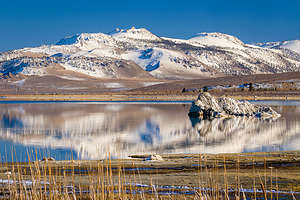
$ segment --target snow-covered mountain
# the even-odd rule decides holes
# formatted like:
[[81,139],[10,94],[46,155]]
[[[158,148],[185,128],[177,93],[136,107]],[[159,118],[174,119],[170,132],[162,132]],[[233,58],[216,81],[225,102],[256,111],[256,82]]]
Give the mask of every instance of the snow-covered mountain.
[[[160,37],[143,28],[140,29],[132,28],[127,30],[117,29],[109,34],[99,33],[85,33],[79,34],[59,40],[56,44],[43,46],[32,48],[26,48],[0,53],[0,72],[3,77],[7,77],[13,74],[21,73],[27,75],[47,75],[47,67],[55,65],[59,65],[69,70],[95,77],[102,78],[129,78],[132,69],[136,75],[139,71],[135,66],[139,66],[143,73],[155,78],[168,79],[174,79],[206,77],[212,77],[224,75],[230,75],[264,73],[274,73],[294,71],[299,71],[300,67],[300,56],[299,41],[290,41],[279,43],[271,43],[252,45],[246,44],[237,38],[233,36],[220,33],[200,33],[188,40]],[[122,77],[121,71],[126,64],[126,77]]]
[[275,49],[287,49],[295,52],[300,54],[300,40],[289,40],[291,41],[274,42],[258,43],[255,44],[255,45],[266,48]]

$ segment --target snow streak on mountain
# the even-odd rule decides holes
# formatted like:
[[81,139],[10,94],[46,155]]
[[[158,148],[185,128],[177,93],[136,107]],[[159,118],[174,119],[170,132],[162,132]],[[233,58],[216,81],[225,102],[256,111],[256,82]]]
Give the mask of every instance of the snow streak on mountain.
[[254,45],[246,44],[237,38],[233,36],[220,33],[200,33],[187,40],[160,37],[143,28],[139,29],[132,28],[127,30],[117,29],[109,34],[99,33],[83,33],[62,39],[54,45],[49,45],[32,48],[26,48],[0,53],[0,72],[2,77],[8,77],[11,75],[21,73],[25,75],[47,75],[49,66],[59,66],[71,71],[99,78],[143,78],[148,77],[166,79],[187,79],[203,77],[211,77],[229,75],[287,72],[300,70],[300,41],[298,40],[281,42],[261,43]]

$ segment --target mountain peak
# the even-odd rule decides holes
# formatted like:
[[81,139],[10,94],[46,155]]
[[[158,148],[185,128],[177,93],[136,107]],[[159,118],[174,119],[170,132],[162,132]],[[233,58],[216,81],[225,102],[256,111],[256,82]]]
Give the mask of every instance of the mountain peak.
[[133,27],[129,29],[123,29],[117,28],[113,31],[108,34],[112,36],[112,37],[121,40],[131,39],[144,40],[161,40],[160,38],[149,31],[147,29],[143,28],[137,28]]
[[68,45],[75,44],[77,42],[80,35],[81,34],[76,34],[72,36],[68,36],[60,40],[55,44],[57,45]]
[[204,32],[200,33],[199,33],[195,36],[189,39],[189,41],[197,43],[208,46],[215,46],[224,47],[237,48],[243,46],[244,44],[242,41],[235,37],[234,36],[222,33],[214,32],[210,33]]

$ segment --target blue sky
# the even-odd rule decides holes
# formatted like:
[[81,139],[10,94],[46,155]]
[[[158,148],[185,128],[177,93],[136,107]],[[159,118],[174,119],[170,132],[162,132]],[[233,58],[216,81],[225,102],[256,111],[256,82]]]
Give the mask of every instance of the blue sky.
[[102,32],[106,33],[118,27],[127,28],[134,26],[138,28],[143,27],[160,36],[183,38],[188,38],[199,32],[221,32],[233,35],[238,37],[245,42],[256,42],[300,39],[300,0],[287,0],[283,1],[271,0],[254,0],[250,1],[242,0],[204,0],[171,0],[140,0],[120,1],[116,0],[112,1],[90,0],[53,0],[49,1],[33,0],[2,0],[0,8],[0,51],[4,51],[12,49],[53,43],[66,36],[84,32]]

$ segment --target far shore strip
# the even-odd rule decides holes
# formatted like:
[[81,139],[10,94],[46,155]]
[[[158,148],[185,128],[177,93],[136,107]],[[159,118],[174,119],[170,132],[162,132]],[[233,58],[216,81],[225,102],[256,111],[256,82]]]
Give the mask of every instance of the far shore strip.
[[[85,95],[77,94],[71,95],[0,95],[0,101],[193,101],[197,98],[198,94],[186,95],[171,94],[161,95],[137,95],[115,94],[94,94],[96,95],[90,94]],[[296,100],[300,100],[300,95],[291,96],[255,96],[247,95],[243,96],[239,95],[225,95],[228,97],[238,100]]]

